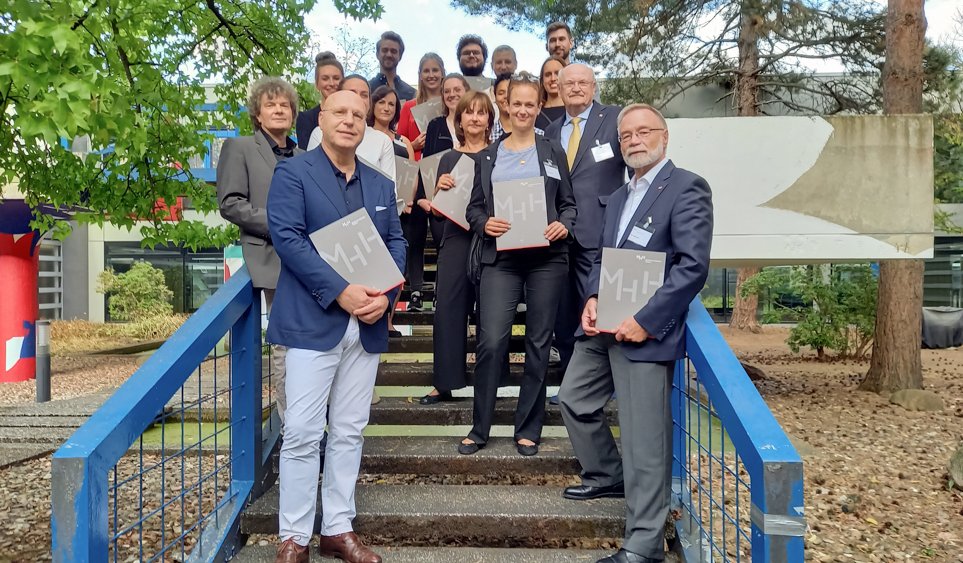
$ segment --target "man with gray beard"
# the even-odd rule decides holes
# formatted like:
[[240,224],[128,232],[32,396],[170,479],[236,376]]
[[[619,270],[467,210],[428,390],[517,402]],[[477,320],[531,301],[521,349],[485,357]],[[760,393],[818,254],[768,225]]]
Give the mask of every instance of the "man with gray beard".
[[[704,285],[708,273],[713,221],[711,192],[704,178],[677,167],[665,157],[669,136],[666,120],[653,106],[634,103],[621,110],[617,120],[619,145],[625,163],[634,170],[633,179],[610,195],[604,213],[598,254],[595,258],[588,284],[591,294],[584,304],[575,350],[559,391],[562,415],[576,455],[581,464],[582,485],[565,488],[563,497],[574,500],[625,496],[627,505],[625,535],[622,549],[596,563],[650,563],[665,560],[663,530],[669,508],[672,455],[672,420],[669,400],[674,362],[685,357],[685,323],[688,306]],[[642,309],[625,318],[614,333],[603,334],[595,327],[603,247],[663,252],[666,256],[664,282]],[[614,390],[617,396],[622,448],[621,457],[603,410]]]

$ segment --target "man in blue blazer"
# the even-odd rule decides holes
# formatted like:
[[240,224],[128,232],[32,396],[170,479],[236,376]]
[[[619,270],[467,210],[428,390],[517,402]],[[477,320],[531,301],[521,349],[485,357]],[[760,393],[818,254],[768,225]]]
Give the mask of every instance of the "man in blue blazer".
[[618,132],[616,123],[620,108],[595,102],[596,82],[594,72],[587,65],[576,63],[563,68],[559,73],[560,94],[567,113],[546,128],[545,137],[557,140],[566,151],[578,214],[573,233],[574,241],[569,247],[569,277],[559,306],[555,327],[555,345],[560,352],[562,370],[566,367],[571,356],[582,307],[589,294],[588,279],[595,258],[605,205],[611,194],[625,183],[626,166],[618,147]]
[[[713,222],[711,192],[705,179],[673,165],[665,156],[669,136],[665,120],[654,107],[633,103],[618,115],[619,146],[626,163],[635,170],[633,179],[612,194],[604,211],[599,246],[588,281],[595,293],[585,302],[575,351],[559,392],[562,415],[581,468],[582,485],[566,488],[562,496],[576,500],[625,496],[627,503],[626,531],[622,549],[597,563],[649,563],[664,560],[663,530],[669,508],[672,453],[672,421],[669,401],[674,361],[684,357],[686,310],[703,287],[708,274]],[[601,334],[595,326],[602,251],[606,247],[664,252],[666,256],[664,282],[644,307],[623,320],[614,334]],[[622,448],[621,457],[603,411],[614,390],[617,396]]]
[[266,340],[288,347],[286,390],[288,401],[280,463],[279,535],[281,540],[276,563],[308,563],[308,546],[314,527],[320,464],[320,441],[327,421],[328,432],[322,488],[321,555],[356,563],[380,563],[382,558],[365,547],[353,532],[352,521],[355,515],[354,492],[362,454],[362,432],[367,424],[380,354],[388,349],[387,313],[398,289],[382,294],[376,289],[348,283],[321,258],[310,241],[309,234],[363,207],[367,211],[400,270],[404,269],[406,246],[396,209],[394,183],[356,158],[355,152],[365,132],[365,105],[353,92],[341,91],[328,96],[321,110],[322,143],[319,148],[279,163],[273,178],[267,206],[270,234],[281,261],[281,271]]

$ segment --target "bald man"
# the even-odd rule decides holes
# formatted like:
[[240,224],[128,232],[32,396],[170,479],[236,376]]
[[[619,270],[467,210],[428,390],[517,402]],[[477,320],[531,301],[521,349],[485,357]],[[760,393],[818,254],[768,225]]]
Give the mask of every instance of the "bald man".
[[365,104],[354,92],[338,91],[324,101],[319,119],[323,135],[320,147],[278,163],[272,182],[267,207],[270,233],[282,265],[266,340],[287,347],[287,361],[285,434],[280,456],[279,545],[276,563],[309,563],[308,548],[315,519],[320,463],[320,443],[327,420],[328,432],[321,496],[323,509],[319,550],[323,557],[335,557],[351,563],[380,563],[382,558],[367,548],[353,532],[352,521],[356,514],[354,494],[362,453],[362,432],[367,424],[380,354],[388,349],[387,313],[398,289],[382,294],[376,289],[348,283],[317,254],[308,235],[362,208],[366,209],[399,269],[404,271],[406,247],[397,213],[393,181],[358,160],[356,152],[365,132]]

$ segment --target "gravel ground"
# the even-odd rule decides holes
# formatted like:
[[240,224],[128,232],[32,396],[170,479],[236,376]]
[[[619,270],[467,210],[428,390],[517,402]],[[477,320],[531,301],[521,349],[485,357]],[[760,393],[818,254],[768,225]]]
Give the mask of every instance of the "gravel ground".
[[[51,361],[51,399],[56,400],[73,398],[115,388],[124,382],[137,368],[137,358],[133,356],[52,356]],[[9,406],[35,402],[36,395],[36,383],[33,379],[24,382],[3,384],[0,396],[0,406]]]
[[[727,339],[743,360],[764,369],[768,377],[757,384],[779,421],[799,446],[805,462],[805,505],[809,530],[805,538],[808,561],[833,562],[867,561],[872,562],[905,561],[963,563],[963,491],[948,489],[946,466],[951,454],[963,439],[963,350],[923,351],[925,386],[941,395],[947,409],[939,413],[910,413],[876,395],[855,390],[867,367],[867,362],[817,362],[812,355],[793,356],[784,345],[786,329],[769,327],[762,335],[731,334],[724,330]],[[0,470],[0,561],[49,561],[49,457]],[[98,357],[94,363],[77,360],[53,380],[56,395],[59,381],[64,383],[61,397],[78,395],[120,383],[133,368],[133,362]],[[379,476],[365,476],[368,481],[425,479],[417,476]],[[15,385],[5,386],[0,404],[14,403]],[[564,478],[534,478],[556,487]],[[98,376],[105,364],[114,375]],[[256,537],[256,543],[273,543],[272,538]],[[452,482],[450,478],[436,476],[435,481]]]

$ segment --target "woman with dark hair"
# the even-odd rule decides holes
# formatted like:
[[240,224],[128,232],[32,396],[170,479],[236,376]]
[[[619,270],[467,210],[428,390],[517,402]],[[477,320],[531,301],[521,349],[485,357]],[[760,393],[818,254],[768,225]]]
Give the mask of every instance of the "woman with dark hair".
[[337,90],[344,75],[343,66],[337,60],[333,53],[325,51],[318,54],[315,59],[316,63],[315,76],[315,86],[321,96],[321,103],[314,107],[299,114],[296,124],[296,132],[298,145],[302,150],[306,150],[310,135],[318,125],[319,119],[320,107],[326,97]]
[[564,104],[560,96],[559,71],[567,65],[565,61],[553,55],[544,61],[539,74],[540,97],[542,108],[534,126],[543,131],[554,121],[564,116],[565,112]]
[[414,151],[409,140],[396,132],[400,111],[397,94],[391,87],[382,85],[372,91],[367,119],[367,124],[376,130],[383,133],[393,140],[393,148],[396,156],[410,159],[414,159]]
[[[475,285],[467,276],[466,265],[472,234],[450,219],[433,210],[441,225],[442,236],[438,240],[437,278],[433,336],[433,379],[434,389],[420,400],[420,404],[429,405],[452,400],[451,390],[466,387],[468,319],[474,308],[476,293]],[[483,92],[469,91],[456,106],[453,117],[459,147],[443,156],[440,161],[435,192],[455,188],[455,179],[450,173],[463,155],[473,156],[489,145],[494,119],[494,110],[490,98]]]
[[425,144],[425,133],[420,131],[411,113],[412,108],[416,105],[441,96],[442,81],[445,75],[445,68],[441,57],[435,53],[429,52],[422,57],[419,63],[419,77],[416,98],[405,102],[402,107],[398,125],[398,132],[410,140],[415,151],[415,159],[420,160],[422,150]]
[[512,132],[508,104],[508,87],[512,76],[511,72],[497,75],[494,81],[493,86],[494,99],[498,112],[498,116],[494,123],[492,137],[492,141],[499,141],[505,134],[509,134]]
[[[474,388],[473,429],[457,448],[461,454],[473,454],[485,446],[490,436],[498,384],[502,374],[502,363],[507,354],[517,305],[524,299],[526,303],[525,350],[524,371],[516,410],[514,436],[517,452],[528,457],[537,453],[544,420],[546,396],[545,381],[555,318],[568,270],[568,243],[577,213],[565,153],[558,142],[535,133],[534,123],[540,107],[538,80],[528,73],[520,73],[510,81],[508,94],[512,133],[477,154],[474,186],[466,217],[475,235],[482,237],[480,300]],[[548,246],[513,250],[497,250],[496,239],[513,228],[507,219],[496,216],[492,191],[494,183],[526,179],[541,177],[544,183],[547,226],[543,234]]]

